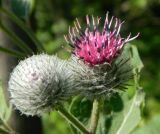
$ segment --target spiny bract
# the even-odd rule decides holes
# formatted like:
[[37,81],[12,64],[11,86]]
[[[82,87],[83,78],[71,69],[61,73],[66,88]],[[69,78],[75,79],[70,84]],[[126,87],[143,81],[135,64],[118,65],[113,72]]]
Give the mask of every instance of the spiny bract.
[[88,66],[78,59],[77,57],[73,56],[70,60],[70,65],[69,63],[70,68],[74,73],[74,79],[75,83],[78,83],[76,87],[77,89],[75,90],[79,90],[82,96],[84,96],[92,100],[96,98],[97,99],[110,99],[110,97],[116,93],[119,93],[120,91],[124,91],[126,88],[128,80],[130,80],[133,76],[133,67],[130,63],[130,59],[123,58],[126,56],[124,51],[119,57],[118,57],[116,61],[115,61],[111,64],[106,63],[96,66],[92,67]]

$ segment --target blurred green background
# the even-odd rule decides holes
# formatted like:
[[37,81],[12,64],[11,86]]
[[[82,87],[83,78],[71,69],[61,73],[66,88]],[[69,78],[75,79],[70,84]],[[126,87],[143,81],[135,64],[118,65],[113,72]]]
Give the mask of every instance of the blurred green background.
[[[40,0],[38,1],[28,0],[29,4],[28,6],[23,6],[26,8],[26,12],[20,11],[18,10],[23,10],[24,8],[21,9],[17,8],[15,3],[11,3],[12,7],[12,11],[19,16],[25,21],[27,25],[31,27],[35,33],[37,37],[42,43],[46,50],[50,54],[56,54],[62,58],[67,58],[71,54],[64,49],[71,49],[67,45],[64,40],[63,35],[68,33],[68,27],[73,25],[73,21],[77,18],[79,19],[82,25],[85,25],[85,18],[86,14],[97,16],[101,16],[102,20],[100,25],[103,25],[103,20],[104,22],[106,12],[109,11],[110,15],[114,15],[122,20],[125,20],[125,23],[122,27],[121,33],[122,37],[125,37],[131,32],[133,36],[140,32],[140,36],[136,40],[131,43],[137,46],[142,60],[144,64],[144,68],[141,74],[141,82],[140,84],[146,92],[146,96],[145,107],[142,114],[143,118],[142,125],[147,122],[148,122],[160,114],[160,0],[69,0]],[[43,119],[43,123],[44,129],[45,134],[69,134],[69,129],[67,123],[60,117],[56,113],[52,113],[49,115],[44,115]]]

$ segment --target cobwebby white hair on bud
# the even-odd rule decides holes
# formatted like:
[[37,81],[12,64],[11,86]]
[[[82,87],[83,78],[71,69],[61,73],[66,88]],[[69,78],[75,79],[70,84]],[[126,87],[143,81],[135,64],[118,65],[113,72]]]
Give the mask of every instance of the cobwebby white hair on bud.
[[23,113],[21,114],[32,115],[39,115],[45,112],[49,112],[58,105],[62,103],[66,99],[70,98],[73,92],[71,89],[73,88],[73,84],[71,79],[69,79],[71,76],[70,72],[67,70],[65,61],[61,60],[55,56],[51,56],[44,54],[40,54],[42,55],[35,55],[24,60],[19,63],[14,69],[10,76],[10,79],[8,83],[8,89],[10,93],[11,101],[15,106],[18,109]]
[[123,53],[111,64],[107,63],[105,63],[92,67],[87,66],[84,62],[78,59],[77,57],[73,56],[71,57],[70,62],[70,70],[72,70],[74,74],[74,77],[75,83],[80,83],[78,84],[77,84],[76,88],[79,89],[81,95],[86,97],[89,99],[100,99],[98,98],[105,99],[110,99],[110,97],[116,93],[118,93],[126,89],[127,81],[133,77],[133,68],[131,64],[130,63],[130,59],[124,58]]

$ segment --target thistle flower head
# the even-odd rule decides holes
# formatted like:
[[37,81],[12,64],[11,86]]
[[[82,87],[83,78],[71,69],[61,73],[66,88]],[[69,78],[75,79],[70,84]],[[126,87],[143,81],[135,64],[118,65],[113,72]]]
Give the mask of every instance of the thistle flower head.
[[69,28],[69,35],[64,37],[67,42],[73,49],[73,53],[76,58],[72,58],[71,66],[71,70],[77,74],[77,79],[74,79],[79,83],[80,83],[78,88],[81,89],[81,94],[89,98],[103,98],[107,99],[111,97],[115,93],[117,93],[125,89],[127,81],[132,78],[133,74],[133,67],[130,63],[130,56],[125,54],[126,52],[124,48],[125,44],[133,40],[138,37],[139,33],[134,37],[131,37],[131,34],[128,35],[128,37],[124,38],[121,37],[120,32],[121,27],[124,22],[119,19],[112,16],[110,20],[107,13],[102,31],[99,31],[98,28],[100,22],[100,18],[98,17],[95,19],[92,15],[92,26],[88,15],[86,16],[87,26],[84,32],[77,18],[73,28]]
[[86,16],[87,26],[85,30],[86,31],[83,31],[79,22],[77,18],[75,24],[74,22],[75,27],[71,28],[69,26],[69,32],[68,36],[64,36],[66,41],[72,48],[73,46],[73,52],[75,56],[81,59],[86,63],[92,66],[102,64],[106,62],[108,63],[112,63],[113,61],[119,54],[124,45],[130,41],[131,41],[138,37],[139,33],[134,37],[130,38],[131,34],[129,34],[127,38],[122,38],[120,34],[120,30],[122,25],[124,21],[121,22],[121,20],[112,16],[110,20],[109,21],[108,14],[107,12],[106,17],[102,31],[99,31],[98,28],[100,22],[100,18],[98,16],[96,19],[92,16],[93,31],[92,29],[91,31],[91,25],[90,20],[88,15]]
[[72,89],[70,77],[70,73],[66,70],[66,62],[57,58],[56,56],[49,56],[45,54],[40,54],[42,55],[35,55],[24,60],[19,63],[15,68],[11,74],[10,79],[8,85],[8,89],[10,93],[11,101],[16,107],[18,109],[24,114],[29,115],[39,115],[45,112],[49,112],[54,108],[63,102],[67,99],[71,97],[72,93],[73,92],[69,89]]

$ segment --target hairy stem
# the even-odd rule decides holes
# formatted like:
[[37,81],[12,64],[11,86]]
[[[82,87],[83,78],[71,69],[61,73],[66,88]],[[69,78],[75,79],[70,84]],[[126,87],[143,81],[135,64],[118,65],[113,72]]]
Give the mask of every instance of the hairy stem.
[[90,134],[88,131],[81,122],[77,119],[70,113],[63,108],[61,107],[59,107],[58,110],[59,113],[65,118],[76,128],[82,133],[85,134]]
[[96,133],[96,129],[98,124],[99,114],[99,102],[95,99],[93,103],[92,113],[91,116],[91,120],[89,130],[90,134],[95,134]]

